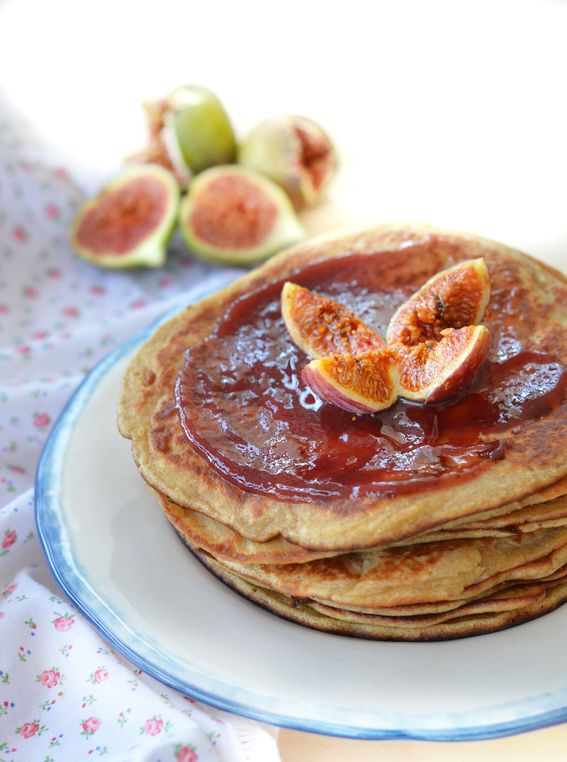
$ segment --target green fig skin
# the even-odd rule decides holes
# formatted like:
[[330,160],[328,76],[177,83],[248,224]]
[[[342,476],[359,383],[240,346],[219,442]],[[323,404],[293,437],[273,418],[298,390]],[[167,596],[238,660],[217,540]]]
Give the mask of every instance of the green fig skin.
[[[131,166],[111,181],[93,198],[85,202],[80,208],[71,225],[70,238],[71,247],[80,258],[96,266],[111,269],[125,269],[137,267],[157,268],[164,264],[167,254],[167,247],[175,226],[179,205],[179,187],[175,178],[169,171],[158,165],[145,164]],[[97,214],[100,226],[111,230],[106,236],[109,242],[113,234],[119,239],[126,233],[139,238],[130,251],[124,251],[124,246],[108,244],[103,250],[100,244],[87,244],[85,226],[92,217]],[[134,224],[129,217],[134,216],[138,205],[138,213],[146,216],[156,202],[155,196],[147,191],[152,186],[159,189],[161,210],[156,214],[157,220],[148,232],[137,233]],[[120,219],[122,215],[124,227],[120,231]],[[129,193],[128,201],[123,198]]]
[[[194,255],[208,262],[237,266],[248,266],[265,259],[286,247],[301,240],[305,235],[289,199],[282,190],[268,179],[249,169],[233,165],[212,168],[202,173],[192,181],[188,194],[181,203],[180,214],[180,227],[185,241]],[[196,222],[205,205],[209,207],[207,215],[217,237],[225,238],[224,246],[204,238],[198,231]],[[255,232],[262,223],[262,216],[270,216],[261,240],[254,240],[248,245],[243,244],[242,237],[247,235],[246,226],[250,223],[250,238],[254,239]],[[237,188],[234,194],[230,189],[224,198],[219,197],[217,188],[221,182],[229,187],[233,181]],[[260,213],[260,220],[254,218],[253,210],[261,207],[268,211]],[[238,245],[227,243],[232,237],[240,238]],[[241,190],[249,187],[249,196]]]
[[233,163],[236,158],[237,147],[235,135],[227,113],[219,98],[209,89],[196,85],[187,85],[173,91],[168,97],[168,110],[164,118],[164,125],[171,129],[177,140],[181,156],[191,173],[195,175],[213,166]]

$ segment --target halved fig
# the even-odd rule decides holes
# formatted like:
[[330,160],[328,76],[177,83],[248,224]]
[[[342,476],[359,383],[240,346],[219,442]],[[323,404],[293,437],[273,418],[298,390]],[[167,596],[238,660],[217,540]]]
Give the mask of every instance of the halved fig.
[[329,137],[319,124],[308,118],[296,115],[287,115],[268,119],[256,126],[241,144],[239,152],[239,162],[256,170],[269,177],[284,189],[298,209],[315,204],[322,198],[337,169],[337,159],[334,147]]
[[490,334],[486,326],[468,326],[464,327],[443,329],[439,340],[408,346],[400,342],[390,345],[390,350],[398,371],[399,381],[399,394],[406,399],[428,403],[442,401],[450,398],[469,385],[477,374],[487,356],[490,346]]
[[193,253],[205,260],[233,265],[246,265],[268,257],[283,248],[302,239],[304,233],[288,198],[279,187],[266,178],[251,170],[235,166],[214,167],[198,175],[191,183],[189,193],[182,203],[180,213],[181,230],[188,245]]
[[89,262],[105,268],[126,268],[138,266],[157,267],[164,263],[166,256],[166,247],[174,227],[178,210],[179,190],[176,180],[170,172],[158,165],[142,165],[130,167],[111,182],[94,198],[88,201],[81,207],[74,220],[71,229],[71,246],[79,256]]
[[182,188],[186,188],[192,176],[212,166],[228,164],[236,159],[236,141],[233,129],[225,108],[216,94],[207,88],[197,85],[186,85],[177,88],[160,100],[144,104],[148,122],[149,142],[145,149],[130,157],[129,161],[143,163],[151,162],[160,164],[173,172]]
[[484,259],[481,258],[462,262],[437,274],[428,281],[395,312],[387,329],[387,343],[400,342],[408,346],[418,345],[422,342],[440,339],[444,329],[476,325],[482,321],[490,296],[490,284],[488,272]]
[[285,325],[293,341],[303,351],[315,359],[332,354],[355,354],[372,349],[378,349],[386,347],[378,333],[365,324],[351,311],[341,304],[294,283],[286,282],[281,292],[281,310]]
[[302,370],[302,379],[321,399],[353,413],[371,413],[385,409],[394,404],[398,397],[398,388],[397,369],[387,348],[359,353],[355,355],[335,354],[313,360]]

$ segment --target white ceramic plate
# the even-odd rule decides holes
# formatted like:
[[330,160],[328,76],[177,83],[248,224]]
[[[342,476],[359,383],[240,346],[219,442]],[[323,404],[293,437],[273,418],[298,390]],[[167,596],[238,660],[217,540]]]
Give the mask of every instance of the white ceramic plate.
[[40,536],[55,576],[77,606],[113,645],[142,670],[182,692],[229,711],[291,728],[361,738],[402,738],[448,740],[496,737],[567,721],[567,606],[532,622],[498,633],[457,641],[419,644],[366,641],[315,632],[274,616],[237,595],[204,569],[181,543],[146,488],[131,459],[129,442],[122,439],[116,429],[116,409],[122,375],[133,352],[151,334],[149,329],[104,359],[75,393],[57,423],[43,453],[37,476],[37,520]]

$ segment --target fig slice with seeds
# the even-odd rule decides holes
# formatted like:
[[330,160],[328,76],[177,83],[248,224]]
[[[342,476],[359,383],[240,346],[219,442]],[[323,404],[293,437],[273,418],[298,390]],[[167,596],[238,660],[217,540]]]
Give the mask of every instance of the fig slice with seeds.
[[362,414],[376,412],[387,408],[394,404],[398,397],[397,370],[388,349],[379,349],[354,354],[334,354],[313,360],[301,371],[302,379],[321,399],[350,412]]
[[428,403],[437,402],[449,399],[468,386],[477,374],[486,358],[490,347],[490,333],[486,327],[469,325],[465,327],[442,329],[440,340],[431,342],[422,342],[413,346],[408,346],[400,342],[390,345],[390,350],[398,371],[400,396],[406,399]]
[[294,343],[305,353],[315,359],[332,354],[356,354],[367,350],[384,348],[385,345],[379,334],[368,326],[343,305],[308,289],[290,282],[286,282],[281,292],[281,308],[283,320]]
[[440,339],[444,329],[476,325],[482,321],[490,296],[490,284],[488,272],[484,259],[481,258],[462,262],[435,275],[428,281],[395,312],[386,331],[388,344],[398,342],[408,346],[418,345],[425,341],[436,341]]

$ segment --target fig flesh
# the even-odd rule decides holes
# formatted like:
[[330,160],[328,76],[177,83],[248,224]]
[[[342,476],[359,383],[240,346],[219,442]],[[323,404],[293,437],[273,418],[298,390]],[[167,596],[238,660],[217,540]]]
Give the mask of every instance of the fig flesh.
[[291,282],[286,282],[282,290],[281,299],[282,316],[287,329],[294,343],[305,353],[315,359],[332,354],[355,354],[372,349],[378,349],[386,347],[379,334],[365,324],[351,311],[339,303]]
[[91,263],[102,267],[115,269],[139,266],[158,267],[165,262],[167,244],[173,231],[178,210],[179,190],[176,180],[170,172],[158,165],[131,166],[111,182],[94,198],[89,200],[79,209],[71,228],[71,245],[78,256]]
[[180,217],[181,229],[186,242],[193,253],[204,260],[232,265],[247,265],[268,257],[285,247],[302,239],[304,233],[289,200],[280,188],[266,178],[251,170],[236,166],[214,167],[202,173],[192,181],[188,194],[181,204]]
[[488,272],[484,258],[462,262],[437,274],[428,281],[395,312],[387,329],[387,343],[399,342],[408,346],[413,346],[425,341],[438,341],[446,328],[458,328],[481,323],[490,298],[490,284]]
[[398,371],[400,396],[406,399],[428,403],[444,401],[454,396],[460,391],[470,385],[486,359],[490,346],[490,333],[484,325],[444,329],[439,340],[432,342],[423,342],[412,346],[408,346],[400,342],[392,344],[390,348]]
[[332,354],[312,361],[302,370],[302,379],[320,398],[345,410],[357,413],[368,413],[380,411],[393,405],[399,397],[418,402],[429,403],[445,401],[469,385],[477,374],[485,360],[490,346],[490,335],[486,326],[469,326],[458,329],[445,329],[439,342],[421,343],[412,347],[399,343],[392,344],[387,347],[354,354]]
[[350,412],[361,414],[376,412],[387,408],[394,404],[398,397],[398,388],[397,371],[388,349],[379,349],[353,354],[334,354],[313,360],[301,371],[302,379],[321,399]]
[[483,259],[466,261],[437,274],[399,308],[389,325],[387,345],[353,313],[338,303],[291,283],[286,283],[282,291],[282,316],[292,339],[303,351],[315,358],[302,371],[302,379],[321,399],[349,411],[359,413],[377,412],[394,404],[399,397],[422,403],[442,402],[453,397],[470,384],[478,373],[490,350],[490,333],[484,325],[476,325],[484,316],[490,293],[489,276]]
[[260,172],[269,177],[284,189],[298,209],[315,204],[322,199],[337,170],[337,158],[335,149],[329,137],[322,127],[312,120],[302,116],[289,115],[268,119],[256,126],[241,144],[239,152],[239,162]]
[[185,85],[174,90],[162,99],[144,105],[148,122],[149,140],[147,148],[132,157],[130,161],[142,163],[152,162],[160,164],[173,172],[182,188],[186,188],[192,176],[210,167],[234,162],[236,158],[236,138],[226,110],[217,95],[207,88],[196,85]]

